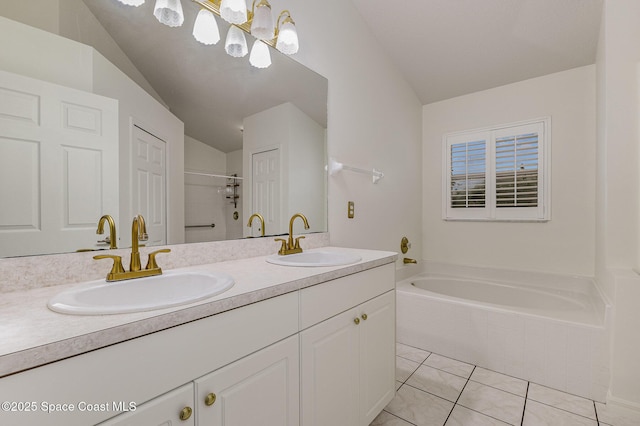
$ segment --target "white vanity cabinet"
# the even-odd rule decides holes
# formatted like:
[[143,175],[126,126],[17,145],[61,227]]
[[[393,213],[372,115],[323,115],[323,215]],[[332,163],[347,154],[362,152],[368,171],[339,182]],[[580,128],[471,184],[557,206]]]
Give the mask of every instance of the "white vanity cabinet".
[[[301,357],[301,417],[303,426],[322,426],[331,425],[368,426],[395,394],[395,301],[393,265],[386,265],[301,291],[301,322],[303,326],[313,324],[300,333]],[[349,309],[344,310],[345,305],[353,304]],[[325,321],[315,322],[324,317],[328,317]],[[336,311],[341,312],[331,317]]]

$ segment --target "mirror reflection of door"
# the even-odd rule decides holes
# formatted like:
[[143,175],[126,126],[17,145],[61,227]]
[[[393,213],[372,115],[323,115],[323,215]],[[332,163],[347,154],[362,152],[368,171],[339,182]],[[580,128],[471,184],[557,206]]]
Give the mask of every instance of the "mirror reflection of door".
[[[263,215],[265,222],[265,230],[267,234],[279,234],[281,212],[280,199],[280,150],[277,148],[265,151],[252,153],[252,193],[253,211]],[[260,236],[260,221],[254,221],[251,232],[251,236]]]
[[146,245],[166,245],[166,143],[150,133],[134,125],[133,132],[133,155],[132,164],[133,168],[132,201],[133,210],[132,217],[141,213],[145,219],[147,231],[149,238]]
[[0,211],[0,257],[104,248],[97,240],[105,237],[96,235],[97,224],[102,214],[111,214],[117,221],[118,209],[118,102],[98,95],[6,72],[0,71],[0,183],[0,197],[2,204]]

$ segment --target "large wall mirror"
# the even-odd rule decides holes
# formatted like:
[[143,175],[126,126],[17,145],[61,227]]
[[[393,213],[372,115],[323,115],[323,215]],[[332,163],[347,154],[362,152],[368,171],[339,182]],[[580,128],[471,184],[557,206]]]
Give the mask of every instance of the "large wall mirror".
[[[290,215],[301,211],[308,217],[312,229],[295,232],[327,232],[326,159],[327,99],[328,80],[270,47],[272,65],[261,70],[250,65],[248,56],[234,59],[225,53],[224,44],[229,25],[219,18],[220,43],[208,47],[192,38],[193,24],[201,6],[191,0],[182,0],[185,21],[182,27],[170,28],[158,22],[153,15],[154,0],[137,7],[128,7],[115,0],[37,0],[35,8],[19,2],[0,6],[0,32],[15,36],[16,44],[0,51],[0,97],[17,102],[18,116],[29,109],[29,96],[16,100],[15,93],[31,93],[30,80],[14,80],[15,75],[44,80],[41,76],[55,75],[54,83],[80,90],[71,101],[65,101],[63,115],[68,128],[81,128],[81,137],[62,135],[63,156],[41,149],[42,143],[24,144],[31,139],[1,129],[15,113],[0,110],[0,177],[0,195],[14,197],[16,208],[0,207],[0,257],[107,249],[106,243],[96,242],[110,234],[106,225],[104,235],[95,235],[100,215],[111,214],[117,224],[119,249],[130,246],[130,218],[144,212],[147,222],[150,245],[221,240],[286,234]],[[81,49],[72,55],[49,48],[43,28],[53,40],[62,37],[96,48],[100,59]],[[111,154],[81,144],[91,142],[91,131],[96,122],[91,111],[100,111],[100,135],[120,144]],[[43,193],[59,181],[62,200],[54,210],[62,212],[60,219],[44,211]],[[106,98],[84,107],[83,90],[118,100],[114,107]],[[35,238],[48,222],[59,222],[55,235],[45,238]],[[142,146],[149,164],[140,165],[147,175],[137,171]],[[254,220],[249,228],[246,223],[253,213],[261,213],[266,223]],[[155,160],[168,170],[160,171],[154,184]],[[114,131],[108,130],[109,108],[113,109]],[[48,165],[55,156],[62,162],[58,168]],[[29,173],[17,186],[14,176]],[[51,135],[44,128],[34,139]],[[28,61],[31,65],[29,72],[20,72]],[[110,186],[97,188],[97,182],[109,182]],[[247,34],[249,49],[255,39]],[[39,32],[31,34],[29,27],[37,27]],[[85,70],[85,62],[92,62],[92,68]],[[112,163],[98,163],[108,157]],[[170,147],[180,146],[179,153]],[[46,121],[44,114],[36,120]]]

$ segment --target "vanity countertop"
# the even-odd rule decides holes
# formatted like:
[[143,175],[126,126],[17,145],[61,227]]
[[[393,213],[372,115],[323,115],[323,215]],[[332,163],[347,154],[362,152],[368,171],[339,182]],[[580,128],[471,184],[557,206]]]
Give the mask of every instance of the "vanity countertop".
[[266,256],[255,257],[176,269],[174,270],[208,270],[229,273],[235,280],[234,286],[224,293],[195,303],[169,308],[137,313],[110,315],[86,316],[60,314],[49,310],[46,305],[49,299],[60,292],[79,285],[75,283],[2,294],[0,305],[0,377],[25,370],[138,337],[287,293],[393,262],[398,258],[395,252],[326,247],[321,250],[333,250],[358,254],[363,259],[355,264],[329,267],[288,267],[266,263]]

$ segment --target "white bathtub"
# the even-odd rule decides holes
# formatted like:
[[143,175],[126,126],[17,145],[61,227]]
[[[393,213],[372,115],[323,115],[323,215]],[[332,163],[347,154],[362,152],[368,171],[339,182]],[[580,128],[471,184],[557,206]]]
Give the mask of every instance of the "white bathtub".
[[591,279],[548,274],[519,272],[436,264],[429,265],[397,283],[397,336],[399,342],[454,358],[486,368],[599,401],[605,401],[609,379],[606,326],[609,313],[609,308]]

